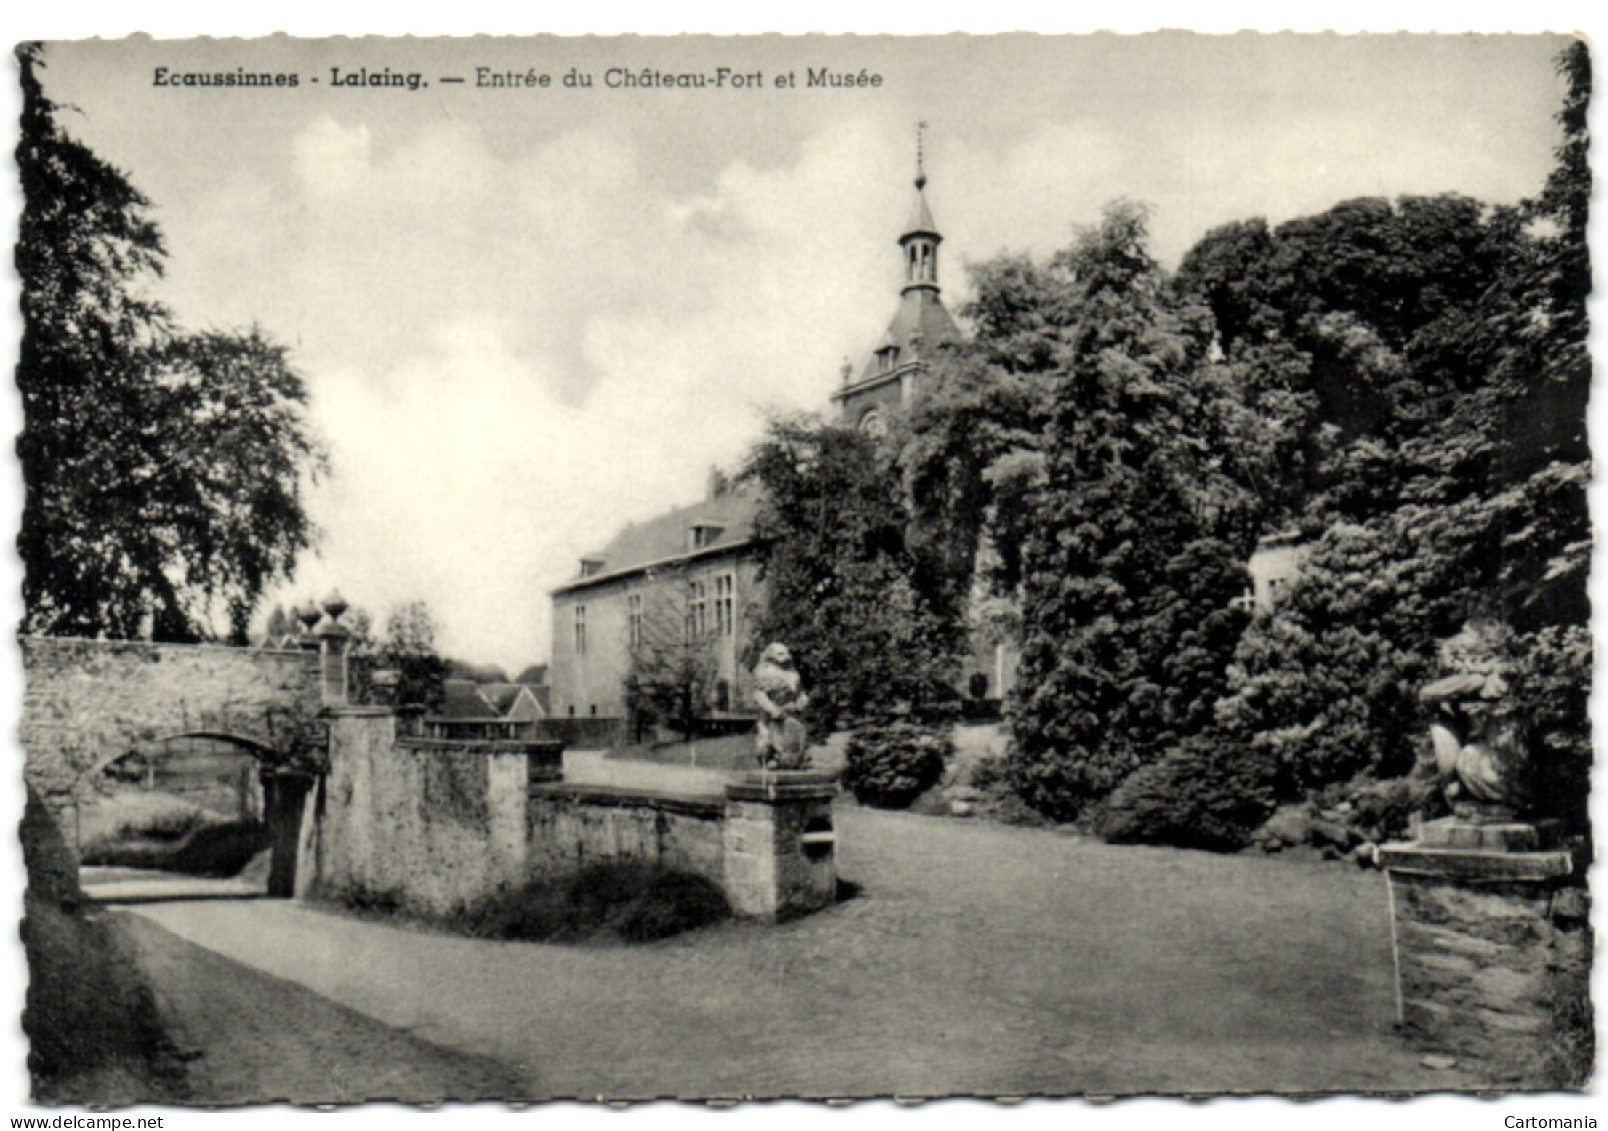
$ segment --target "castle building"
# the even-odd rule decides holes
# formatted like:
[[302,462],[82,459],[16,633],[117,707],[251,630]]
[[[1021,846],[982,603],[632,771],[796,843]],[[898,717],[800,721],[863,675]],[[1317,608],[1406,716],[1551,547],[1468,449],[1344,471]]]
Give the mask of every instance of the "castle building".
[[[764,601],[752,531],[760,499],[752,488],[731,489],[716,475],[705,500],[626,528],[605,549],[581,559],[577,576],[552,590],[551,717],[619,720],[618,735],[629,735],[625,689],[633,654],[649,648],[667,621],[712,650],[716,672],[711,707],[715,715],[739,715],[749,711],[749,673],[741,667],[752,613]],[[886,332],[858,370],[845,363],[842,386],[831,396],[841,422],[880,436],[892,415],[909,407],[938,347],[962,336],[941,298],[937,257],[942,239],[927,202],[919,141],[913,210],[897,241],[904,270],[898,305]],[[999,699],[1014,674],[1014,659],[991,645],[968,662],[962,690],[975,695],[980,672],[990,698]]]
[[925,196],[926,179],[918,151],[918,171],[914,182],[916,193],[911,215],[898,242],[903,260],[904,279],[896,312],[885,334],[857,373],[847,362],[842,371],[843,385],[832,397],[842,421],[877,436],[886,428],[888,412],[907,408],[935,350],[943,343],[960,340],[960,331],[942,301],[938,277],[938,258],[941,239]]

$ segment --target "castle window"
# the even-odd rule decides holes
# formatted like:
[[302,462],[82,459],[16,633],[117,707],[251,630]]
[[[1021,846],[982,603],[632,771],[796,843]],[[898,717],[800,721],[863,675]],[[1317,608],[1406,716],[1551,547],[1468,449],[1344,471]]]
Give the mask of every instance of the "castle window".
[[881,439],[887,433],[887,423],[882,414],[877,408],[873,407],[865,411],[859,420],[858,427],[863,434],[874,439]]
[[574,636],[575,654],[584,655],[586,651],[586,606],[577,604],[574,611]]
[[707,587],[704,581],[693,581],[690,586],[689,600],[686,621],[686,635],[688,640],[697,640],[702,638],[707,630]]
[[628,597],[628,630],[630,647],[637,648],[642,645],[642,598],[640,594],[633,594]]
[[734,575],[724,574],[715,579],[715,622],[717,634],[723,637],[731,637],[734,633]]

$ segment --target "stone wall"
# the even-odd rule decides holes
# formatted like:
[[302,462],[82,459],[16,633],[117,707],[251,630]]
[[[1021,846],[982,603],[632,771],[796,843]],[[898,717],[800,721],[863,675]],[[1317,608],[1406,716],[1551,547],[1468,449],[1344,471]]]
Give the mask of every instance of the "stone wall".
[[405,908],[431,917],[447,917],[491,894],[534,877],[571,875],[597,862],[634,861],[702,876],[721,888],[739,916],[775,919],[819,909],[835,900],[836,886],[831,805],[836,783],[818,774],[770,774],[761,782],[733,783],[721,794],[694,797],[560,782],[563,748],[552,742],[460,742],[398,736],[396,716],[387,708],[345,708],[332,713],[328,771],[307,796],[297,853],[296,896]]
[[1389,878],[1394,920],[1401,1016],[1406,1035],[1424,1050],[1477,1063],[1489,1079],[1520,1088],[1581,1086],[1579,1047],[1590,1038],[1588,991],[1592,951],[1587,892],[1579,845],[1559,845],[1555,823],[1475,820],[1452,817],[1424,823],[1414,842],[1382,846],[1377,855]]
[[529,861],[532,874],[561,874],[598,862],[628,860],[701,875],[720,884],[724,869],[723,821],[726,807],[720,797],[689,798],[611,787],[555,784],[532,786],[528,805]]
[[69,845],[76,844],[76,796],[89,774],[141,743],[176,734],[209,731],[247,736],[271,747],[296,716],[318,710],[317,654],[214,646],[38,637],[21,637],[25,682],[20,738],[25,755],[25,778],[56,818]]
[[526,796],[531,782],[558,776],[561,750],[554,743],[484,742],[398,737],[395,716],[385,708],[349,708],[335,711],[331,720],[329,771],[309,794],[298,854],[296,895],[401,906],[429,915],[446,916],[486,894],[519,881],[527,874]]
[[1584,887],[1528,882],[1474,882],[1392,871],[1398,938],[1403,1018],[1406,1034],[1426,1049],[1480,1063],[1494,1080],[1555,1087],[1567,1082],[1540,1080],[1551,1046],[1567,1038],[1559,1027],[1568,1023],[1568,1002],[1585,1000],[1591,965],[1591,931]]

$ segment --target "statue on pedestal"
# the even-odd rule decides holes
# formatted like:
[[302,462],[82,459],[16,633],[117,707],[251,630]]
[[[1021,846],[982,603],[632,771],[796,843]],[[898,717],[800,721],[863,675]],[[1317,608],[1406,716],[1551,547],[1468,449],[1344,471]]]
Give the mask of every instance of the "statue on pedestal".
[[1428,684],[1420,691],[1420,699],[1437,707],[1430,729],[1436,769],[1445,796],[1457,817],[1469,820],[1512,821],[1526,753],[1522,724],[1501,710],[1508,693],[1508,669],[1503,646],[1505,635],[1500,626],[1488,623],[1471,623],[1441,647],[1442,663],[1455,672]]
[[809,703],[787,646],[779,642],[774,642],[765,648],[753,673],[754,683],[753,700],[760,712],[757,729],[756,756],[764,770],[804,770],[810,767],[807,728],[799,715]]

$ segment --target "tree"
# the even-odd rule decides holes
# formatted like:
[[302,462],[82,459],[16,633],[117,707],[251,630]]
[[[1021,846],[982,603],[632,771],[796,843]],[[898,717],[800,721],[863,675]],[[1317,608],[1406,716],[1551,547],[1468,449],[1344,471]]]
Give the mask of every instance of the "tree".
[[706,595],[694,592],[695,581],[684,566],[657,570],[652,580],[635,595],[640,604],[634,609],[627,642],[628,668],[625,684],[625,704],[640,725],[667,724],[688,740],[696,735],[697,722],[713,709],[718,669],[711,632],[714,628]]
[[18,545],[24,565],[25,631],[55,634],[192,640],[219,634],[243,644],[252,612],[268,582],[283,577],[315,534],[304,510],[304,484],[325,470],[326,458],[307,421],[305,387],[282,349],[259,332],[186,334],[146,291],[162,271],[166,252],[148,201],[122,172],[105,163],[61,128],[60,108],[44,95],[38,75],[45,62],[38,44],[19,47],[24,96],[23,129],[17,152],[25,199],[15,260],[23,283],[23,337],[17,374],[25,414],[18,449],[24,480],[24,513]]
[[1233,600],[1243,588],[1243,567],[1263,514],[1245,458],[1266,448],[1252,441],[1258,422],[1245,412],[1226,371],[1209,359],[1210,324],[1203,308],[1178,298],[1146,249],[1146,213],[1138,206],[1119,202],[1044,269],[1037,319],[1049,341],[1046,420],[1036,448],[1017,457],[1012,521],[995,535],[1019,562],[1023,640],[1019,692],[1009,711],[1016,741],[1009,766],[1013,782],[1031,805],[1065,819],[1108,796],[1128,775],[1204,729],[1223,686],[1227,662],[1244,622]]
[[[1591,539],[1585,491],[1590,478],[1584,416],[1590,381],[1585,298],[1590,287],[1585,228],[1591,176],[1584,160],[1591,67],[1579,42],[1558,59],[1567,84],[1557,165],[1539,197],[1516,208],[1485,209],[1456,196],[1358,204],[1284,225],[1249,256],[1240,230],[1213,232],[1185,261],[1190,286],[1213,304],[1221,328],[1247,327],[1226,340],[1231,359],[1254,366],[1246,347],[1261,327],[1299,352],[1309,373],[1352,393],[1326,399],[1313,433],[1329,428],[1331,441],[1299,506],[1301,523],[1317,539],[1302,576],[1273,618],[1258,621],[1240,643],[1215,741],[1265,765],[1287,798],[1363,773],[1384,776],[1407,771],[1423,721],[1416,690],[1439,673],[1439,643],[1471,619],[1495,620],[1514,629],[1511,708],[1530,729],[1536,766],[1530,792],[1538,811],[1584,832],[1589,750],[1590,641],[1585,587]],[[1365,415],[1336,410],[1360,393],[1373,404]],[[1233,273],[1261,282],[1236,289]]]
[[395,695],[396,703],[420,705],[429,710],[438,710],[444,700],[444,684],[448,669],[447,662],[436,652],[436,628],[433,615],[425,601],[413,600],[392,607],[387,616],[385,634],[376,657],[376,666],[390,668],[398,673],[399,679]]
[[750,644],[755,651],[778,639],[788,645],[810,695],[810,727],[818,732],[875,719],[905,716],[919,721],[942,715],[953,706],[963,623],[930,596],[940,587],[906,540],[910,519],[891,449],[854,430],[799,417],[773,421],[764,440],[751,453],[743,476],[763,489],[755,530],[767,600],[757,616]]
[[387,616],[383,647],[387,654],[400,657],[419,656],[432,656],[436,654],[436,629],[433,615],[425,601],[413,600],[392,607]]

